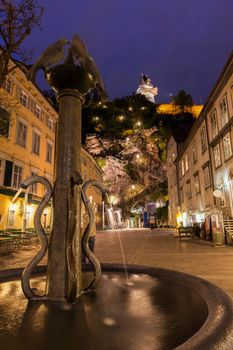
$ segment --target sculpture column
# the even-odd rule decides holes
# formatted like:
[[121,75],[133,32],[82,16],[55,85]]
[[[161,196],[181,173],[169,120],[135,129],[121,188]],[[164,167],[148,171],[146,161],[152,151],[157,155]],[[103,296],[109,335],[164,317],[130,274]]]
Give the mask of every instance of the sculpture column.
[[54,208],[54,222],[50,240],[48,259],[48,275],[47,286],[48,298],[54,300],[68,300],[73,301],[81,289],[81,230],[80,226],[81,220],[81,193],[79,184],[81,177],[81,163],[80,159],[81,151],[81,108],[83,101],[83,96],[76,89],[66,89],[59,91],[57,98],[59,102],[59,118],[57,134],[55,169]]

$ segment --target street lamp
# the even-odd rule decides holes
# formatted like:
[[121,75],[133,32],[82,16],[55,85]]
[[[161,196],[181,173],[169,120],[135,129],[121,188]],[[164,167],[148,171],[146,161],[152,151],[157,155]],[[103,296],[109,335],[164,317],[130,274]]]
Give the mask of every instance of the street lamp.
[[136,127],[140,128],[139,127],[143,124],[142,123],[141,121],[137,121],[136,123]]

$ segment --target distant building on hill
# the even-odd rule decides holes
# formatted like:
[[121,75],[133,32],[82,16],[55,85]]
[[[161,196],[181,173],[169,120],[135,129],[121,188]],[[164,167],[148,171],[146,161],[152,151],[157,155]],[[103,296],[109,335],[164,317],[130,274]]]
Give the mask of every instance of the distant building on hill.
[[155,97],[157,96],[158,92],[158,88],[153,86],[151,82],[151,79],[146,75],[143,74],[141,75],[140,84],[136,92],[136,94],[140,94],[145,96],[148,101],[155,103]]
[[[157,113],[162,114],[170,114],[175,115],[180,113],[178,107],[176,106],[172,103],[168,104],[159,104],[157,107]],[[194,105],[191,107],[187,107],[185,110],[185,112],[190,113],[196,118],[199,116],[203,108],[203,105]]]

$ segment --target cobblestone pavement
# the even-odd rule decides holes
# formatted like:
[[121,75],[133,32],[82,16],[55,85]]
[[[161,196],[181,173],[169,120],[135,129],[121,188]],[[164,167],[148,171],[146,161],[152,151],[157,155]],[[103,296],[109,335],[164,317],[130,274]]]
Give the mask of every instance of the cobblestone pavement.
[[[233,246],[218,247],[185,239],[181,241],[174,236],[174,231],[170,230],[151,230],[147,229],[125,230],[115,231],[101,231],[97,232],[95,252],[101,262],[116,263],[123,263],[123,259],[121,251],[122,246],[126,263],[131,264],[145,265],[166,268],[192,274],[203,278],[219,286],[233,298]],[[1,257],[0,262],[0,270],[25,266],[29,260],[35,253],[37,247],[28,247],[8,257]],[[46,264],[46,258],[41,262]]]

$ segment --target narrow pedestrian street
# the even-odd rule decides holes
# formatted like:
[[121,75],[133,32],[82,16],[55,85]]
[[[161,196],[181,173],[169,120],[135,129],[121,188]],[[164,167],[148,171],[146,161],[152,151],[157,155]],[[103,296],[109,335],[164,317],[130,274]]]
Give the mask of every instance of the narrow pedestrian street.
[[[123,229],[125,230],[98,231],[96,239],[95,253],[101,263],[123,263],[125,257],[126,264],[144,265],[165,268],[188,273],[205,279],[215,284],[221,288],[233,298],[233,247],[228,245],[223,247],[214,247],[209,243],[187,239],[180,240],[174,236],[175,230],[155,229],[156,230],[142,229]],[[1,257],[0,266],[0,270],[25,266],[30,259],[35,253],[37,247],[28,247],[9,256]],[[124,258],[122,257],[121,246],[123,247]],[[43,259],[42,264],[46,264],[46,259]]]

